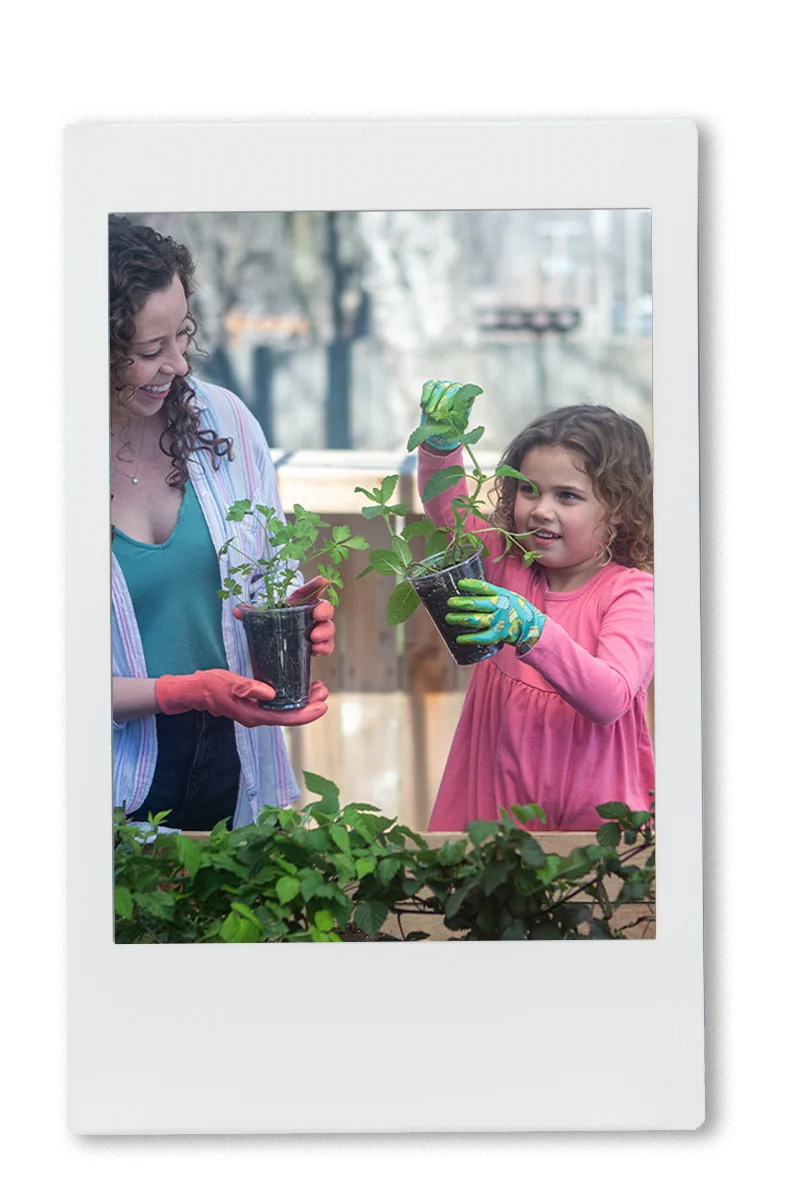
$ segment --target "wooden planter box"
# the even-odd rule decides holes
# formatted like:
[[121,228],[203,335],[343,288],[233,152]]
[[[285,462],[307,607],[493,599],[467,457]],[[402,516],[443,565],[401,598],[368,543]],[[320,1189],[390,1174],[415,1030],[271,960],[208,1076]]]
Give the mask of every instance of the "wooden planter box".
[[[395,916],[388,917],[383,926],[382,931],[399,937],[401,928],[404,934],[417,929],[426,932],[430,941],[447,941],[459,936],[456,931],[448,930],[440,915],[404,915],[399,919]],[[618,910],[611,922],[613,929],[619,929],[642,917],[649,917],[649,920],[625,932],[625,937],[643,940],[655,939],[656,932],[655,912],[654,905],[640,904],[626,904]],[[534,832],[534,836],[546,854],[557,854],[565,858],[577,847],[595,844],[596,836],[594,832],[579,832]],[[422,833],[421,835],[432,849],[438,847],[446,841],[455,841],[467,836],[462,833]],[[621,885],[619,880],[612,878],[607,885],[612,898],[617,894]],[[645,850],[631,859],[633,865],[642,865],[649,853]],[[197,840],[206,840],[208,832],[188,832],[184,835]]]

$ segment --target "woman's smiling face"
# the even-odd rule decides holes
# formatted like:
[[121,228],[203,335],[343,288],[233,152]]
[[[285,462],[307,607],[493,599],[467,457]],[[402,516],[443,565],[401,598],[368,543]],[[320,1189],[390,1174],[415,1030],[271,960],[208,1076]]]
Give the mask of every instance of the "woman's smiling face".
[[[176,275],[167,291],[151,293],[136,316],[134,342],[130,351],[133,362],[123,373],[123,388],[121,392],[125,405],[135,416],[148,417],[159,411],[175,377],[185,375],[189,369],[185,356],[188,343],[188,307],[181,279]],[[133,389],[133,395],[128,395],[129,389]]]
[[537,487],[537,492],[524,482],[519,485],[514,508],[515,531],[519,533],[541,529],[526,539],[526,549],[539,551],[550,591],[573,591],[590,579],[603,564],[602,551],[606,543],[606,519],[605,507],[594,492],[592,481],[577,457],[560,445],[543,445],[532,448],[524,457],[518,469]]

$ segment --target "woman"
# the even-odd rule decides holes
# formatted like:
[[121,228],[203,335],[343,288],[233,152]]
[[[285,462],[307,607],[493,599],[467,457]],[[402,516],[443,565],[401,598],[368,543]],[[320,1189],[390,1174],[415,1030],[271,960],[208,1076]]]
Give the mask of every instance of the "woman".
[[[216,595],[221,582],[217,549],[239,529],[225,524],[225,512],[234,499],[245,498],[274,507],[282,515],[270,452],[258,422],[234,394],[189,375],[188,349],[194,344],[196,326],[189,309],[195,265],[187,248],[149,228],[112,215],[109,223],[112,594],[114,803],[136,821],[167,809],[166,826],[206,830],[226,816],[235,826],[253,821],[261,805],[288,805],[300,795],[278,726],[310,723],[326,713],[327,688],[314,682],[304,709],[275,713],[261,709],[259,701],[273,698],[273,689],[253,679],[242,625]],[[315,610],[313,654],[333,652],[333,607],[323,600]],[[317,578],[289,596],[297,604],[326,581]],[[255,557],[263,557],[264,545],[254,545]]]

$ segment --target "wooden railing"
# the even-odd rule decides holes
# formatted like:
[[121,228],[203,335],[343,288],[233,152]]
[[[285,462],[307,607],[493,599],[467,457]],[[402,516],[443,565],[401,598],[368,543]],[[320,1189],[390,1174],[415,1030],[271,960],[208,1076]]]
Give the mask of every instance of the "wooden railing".
[[[286,731],[287,744],[297,778],[303,787],[303,769],[328,777],[339,786],[342,803],[368,802],[415,829],[426,829],[472,668],[456,667],[425,610],[421,606],[403,626],[393,629],[386,622],[386,606],[395,580],[372,573],[359,580],[355,578],[367,564],[367,554],[357,552],[343,568],[344,585],[336,615],[336,652],[328,658],[313,659],[313,677],[322,679],[330,691],[329,712],[315,724]],[[306,450],[291,453],[273,449],[280,497],[287,513],[296,501],[334,524],[349,524],[353,534],[363,534],[373,547],[387,545],[383,521],[363,519],[360,509],[371,502],[353,490],[357,485],[371,490],[386,475],[398,473],[401,486],[392,501],[404,502],[415,518],[423,512],[416,485],[416,455],[388,452]],[[482,457],[481,467],[493,470],[495,462]],[[301,804],[311,799],[305,790]]]

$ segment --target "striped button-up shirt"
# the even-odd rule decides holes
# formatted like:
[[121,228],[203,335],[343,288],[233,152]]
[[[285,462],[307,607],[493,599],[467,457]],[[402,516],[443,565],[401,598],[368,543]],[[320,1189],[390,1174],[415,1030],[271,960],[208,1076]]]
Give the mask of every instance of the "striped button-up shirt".
[[[246,498],[275,509],[282,516],[273,463],[262,428],[241,400],[229,391],[191,378],[198,407],[203,410],[201,426],[233,440],[233,462],[226,455],[218,459],[219,468],[215,471],[208,451],[196,451],[187,462],[189,474],[216,549],[234,535],[246,554],[255,560],[266,557],[265,537],[257,520],[228,524],[224,516],[234,500]],[[301,795],[286,752],[282,729],[273,725],[249,729],[235,722],[236,743],[241,766],[241,780],[233,826],[251,823],[262,805],[287,806]],[[131,814],[143,804],[153,781],[157,755],[156,719],[153,715],[113,725],[114,804]],[[128,587],[114,553],[112,557],[112,646],[113,676],[147,678],[142,642]],[[230,602],[222,608],[222,634],[229,670],[251,678],[253,674],[243,626],[233,616]],[[241,560],[231,552],[228,565]],[[217,586],[221,586],[220,567],[217,563]]]

